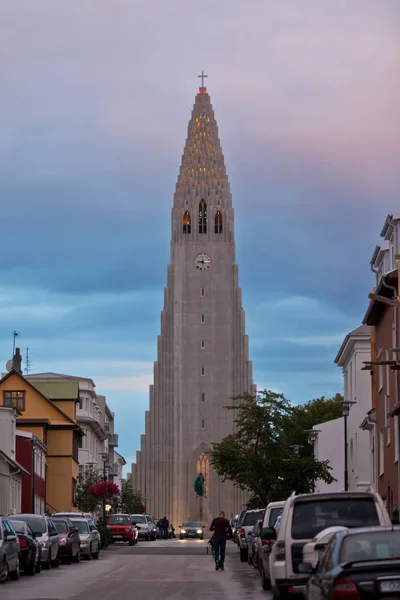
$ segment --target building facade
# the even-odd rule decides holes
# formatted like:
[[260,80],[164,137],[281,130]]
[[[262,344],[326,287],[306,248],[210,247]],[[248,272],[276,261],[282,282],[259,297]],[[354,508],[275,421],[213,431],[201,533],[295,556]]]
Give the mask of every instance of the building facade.
[[18,412],[14,407],[1,405],[0,408],[0,515],[14,514],[19,513],[21,509],[22,487],[22,476],[25,472],[24,467],[17,462],[16,441],[16,424]]
[[317,461],[329,461],[330,473],[335,480],[330,485],[321,480],[317,480],[315,487],[316,492],[342,491],[344,488],[344,427],[343,418],[341,417],[314,426],[313,429],[317,432],[317,437],[314,446],[314,455]]
[[371,487],[372,483],[370,465],[371,461],[370,444],[370,438],[369,433],[360,428],[366,414],[371,408],[371,384],[369,372],[364,369],[365,362],[370,360],[371,354],[369,325],[362,325],[348,334],[344,340],[335,359],[335,363],[342,368],[344,380],[344,400],[350,403],[350,412],[347,418],[348,446],[348,480],[349,490],[354,490]]
[[44,514],[46,507],[46,483],[47,461],[47,448],[41,440],[29,431],[16,430],[16,454],[18,463],[22,465],[27,471],[22,473],[22,484],[21,513]]
[[[132,482],[146,499],[146,509],[155,515],[167,515],[175,525],[189,518],[209,521],[223,506],[229,518],[241,508],[246,496],[229,482],[222,483],[210,466],[207,454],[213,444],[233,432],[234,413],[224,408],[244,392],[255,393],[252,376],[252,365],[249,357],[241,290],[238,285],[238,267],[235,261],[234,215],[231,193],[214,113],[206,88],[202,85],[197,93],[190,121],[173,203],[171,253],[161,319],[161,334],[158,339],[158,354],[154,369],[154,383],[150,388],[150,406],[145,418],[145,430],[132,472]],[[193,488],[195,479],[201,472],[205,480],[205,498],[197,497]]]
[[399,390],[399,318],[397,305],[400,301],[398,268],[398,261],[400,257],[400,215],[388,215],[381,233],[384,242],[375,248],[370,265],[376,276],[376,284],[370,296],[370,303],[363,322],[370,327],[371,337],[371,357],[365,364],[365,369],[370,371],[372,399],[371,406],[361,426],[370,432],[370,443],[372,467],[376,472],[377,489],[386,501],[389,512],[399,508],[399,417],[400,413]]
[[107,436],[108,442],[108,480],[117,483],[117,481],[120,477],[119,467],[115,459],[115,455],[121,456],[114,450],[118,446],[118,434],[116,434],[114,430],[115,424],[115,413],[111,411],[110,407],[108,405],[105,401],[105,420],[104,429]]

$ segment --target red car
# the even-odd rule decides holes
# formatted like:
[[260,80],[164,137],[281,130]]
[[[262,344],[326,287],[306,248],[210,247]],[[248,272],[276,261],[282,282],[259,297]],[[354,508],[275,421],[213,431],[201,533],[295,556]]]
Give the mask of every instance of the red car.
[[78,529],[76,529],[69,518],[57,517],[52,517],[52,520],[55,526],[59,536],[60,550],[60,560],[67,564],[76,563],[80,562],[80,538]]
[[114,514],[109,516],[108,516],[106,524],[110,532],[112,542],[121,541],[128,542],[131,546],[137,543],[137,531],[134,525],[133,519],[130,514]]

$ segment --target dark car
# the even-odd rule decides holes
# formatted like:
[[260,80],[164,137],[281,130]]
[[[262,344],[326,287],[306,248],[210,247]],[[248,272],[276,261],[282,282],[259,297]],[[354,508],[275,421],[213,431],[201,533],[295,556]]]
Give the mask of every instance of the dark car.
[[193,521],[183,522],[180,528],[180,540],[191,538],[197,538],[202,540],[204,536],[203,530],[204,528],[201,522]]
[[46,515],[32,514],[18,514],[11,517],[17,521],[22,521],[30,525],[35,537],[41,546],[41,555],[42,567],[48,570],[51,566],[57,568],[59,565],[59,539],[57,531],[51,518]]
[[386,600],[400,598],[400,527],[366,527],[339,531],[333,535],[315,568],[309,563],[300,563],[300,572],[311,574],[306,587],[305,596],[306,600],[319,600],[337,598],[360,600]]
[[24,522],[11,519],[9,519],[18,537],[20,549],[20,553],[19,564],[24,573],[32,576],[41,571],[41,545],[36,539],[30,525]]
[[80,538],[78,529],[73,524],[69,518],[55,517],[51,517],[59,536],[60,548],[60,560],[67,564],[76,563],[80,562]]

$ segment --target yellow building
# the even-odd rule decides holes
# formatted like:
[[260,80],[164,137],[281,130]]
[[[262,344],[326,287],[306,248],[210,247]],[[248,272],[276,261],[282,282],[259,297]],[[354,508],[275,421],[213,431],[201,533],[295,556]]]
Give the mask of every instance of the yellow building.
[[78,450],[83,433],[76,421],[76,404],[79,399],[78,382],[59,383],[55,382],[46,391],[46,395],[39,390],[16,370],[12,370],[0,380],[0,405],[7,406],[13,406],[20,411],[20,415],[17,419],[17,429],[34,433],[47,447],[46,498],[46,507],[52,511],[70,511],[75,509],[73,504],[78,473]]

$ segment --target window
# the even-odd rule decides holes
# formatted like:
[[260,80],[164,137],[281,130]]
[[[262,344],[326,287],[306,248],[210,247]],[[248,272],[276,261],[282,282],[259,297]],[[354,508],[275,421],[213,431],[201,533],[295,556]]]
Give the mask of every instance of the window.
[[[378,391],[380,392],[383,388],[383,365],[378,365]],[[377,359],[378,361],[382,360],[382,347],[379,347],[377,354]]]
[[201,296],[204,297],[205,295],[205,289],[203,288],[201,288]]
[[199,205],[199,234],[203,234],[207,233],[207,205],[203,198]]
[[205,429],[205,420],[204,419],[201,421],[201,425],[202,429]]
[[201,316],[201,322],[204,323],[205,323],[205,316],[203,313]]
[[83,407],[83,402],[82,398],[79,398],[78,403],[79,410],[80,409],[84,408]]
[[205,347],[205,342],[203,339],[201,342],[201,348],[204,349]]
[[379,476],[382,476],[384,473],[384,434],[382,430],[379,433]]
[[186,211],[183,216],[182,225],[183,230],[182,228],[184,234],[190,234],[191,232],[191,217],[189,211]]
[[218,234],[222,233],[223,227],[222,215],[220,211],[217,211],[215,218],[215,233]]
[[25,411],[25,391],[3,391],[3,405],[6,407],[10,407],[15,408],[21,411]]
[[205,496],[208,497],[209,491],[209,461],[207,455],[203,452],[199,457],[198,461],[197,462],[197,473],[199,474],[201,473],[205,479],[204,484]]
[[205,374],[205,369],[203,366],[201,369],[201,375],[204,376]]
[[201,401],[204,402],[205,402],[205,395],[204,391],[201,395]]

